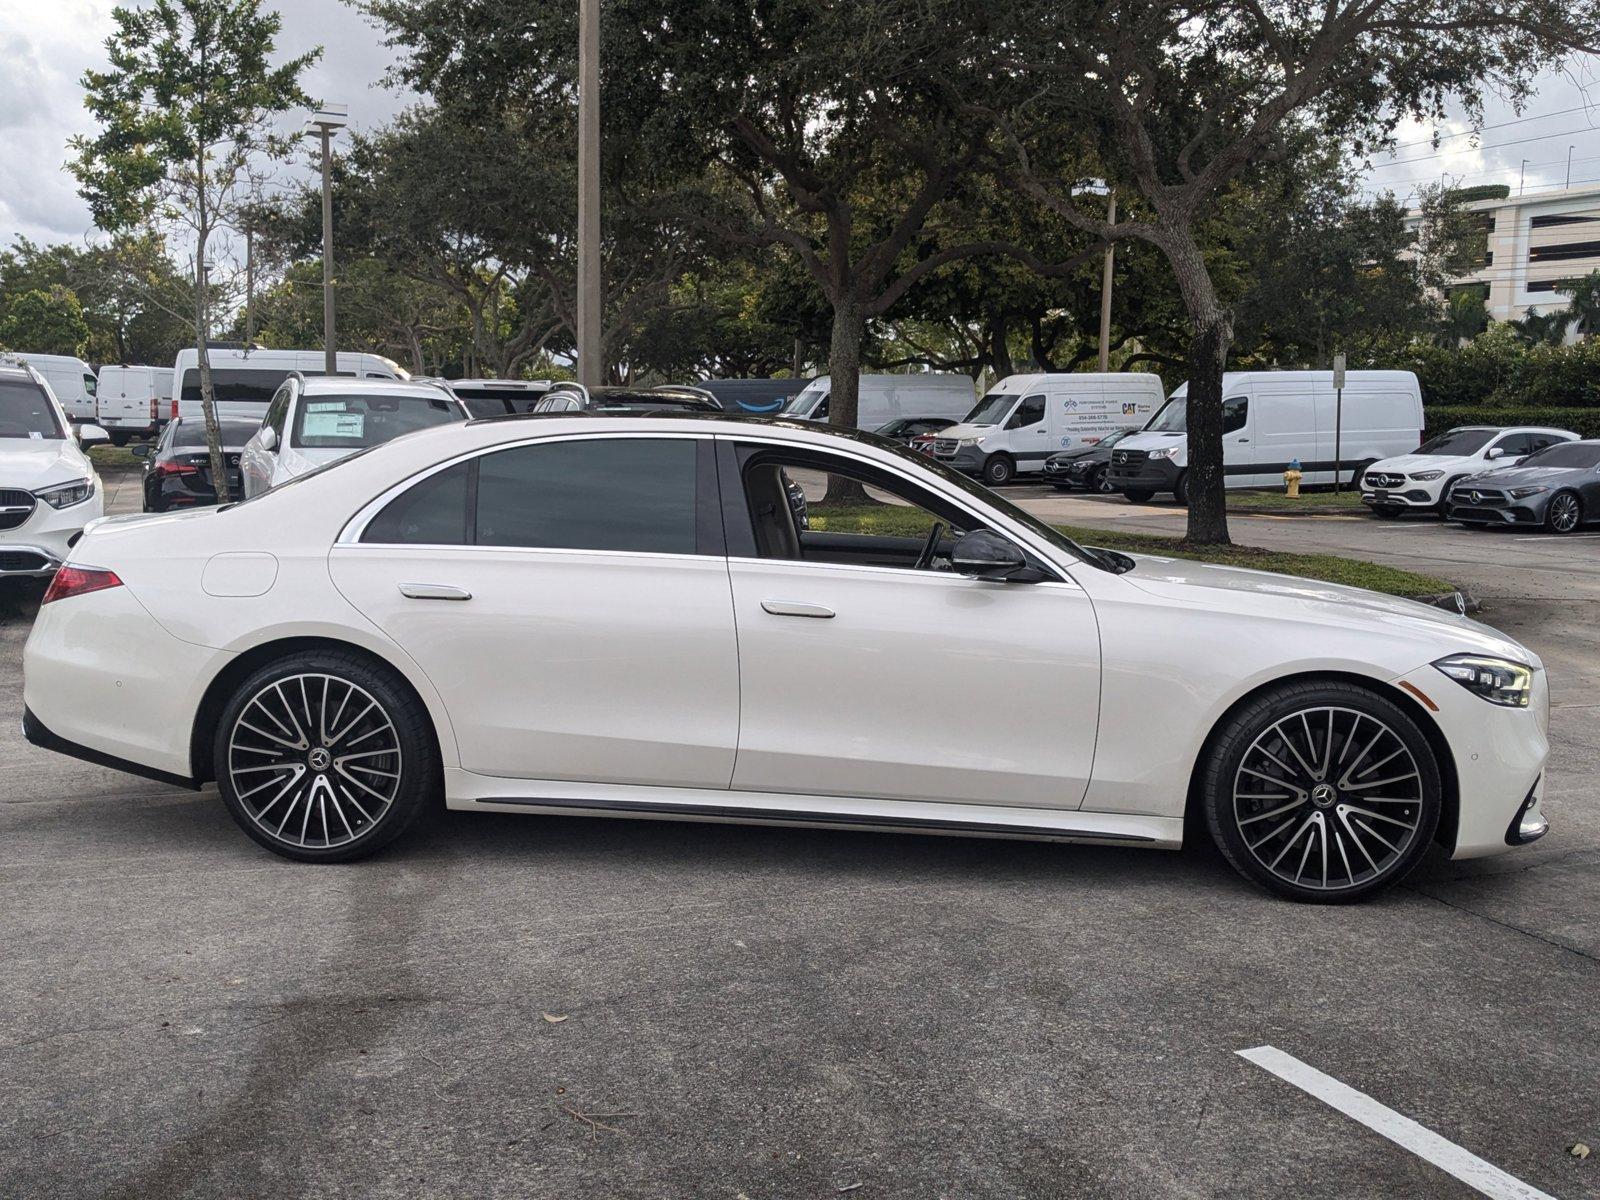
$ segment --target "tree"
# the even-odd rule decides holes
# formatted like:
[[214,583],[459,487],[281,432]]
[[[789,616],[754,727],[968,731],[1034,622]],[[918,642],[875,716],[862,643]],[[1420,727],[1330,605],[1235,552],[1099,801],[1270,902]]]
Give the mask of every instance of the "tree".
[[1530,307],[1523,318],[1507,322],[1519,340],[1529,345],[1561,346],[1565,341],[1567,331],[1577,319],[1576,314],[1560,310],[1541,314],[1537,307]]
[[[1475,112],[1486,89],[1520,102],[1538,72],[1600,42],[1600,7],[1591,0],[1510,0],[1494,6],[1467,0],[1214,0],[1197,6],[1190,0],[1025,0],[1007,8],[1015,21],[1012,69],[1050,82],[1029,120],[1008,122],[1019,183],[1044,204],[1092,236],[1111,239],[1139,238],[1158,247],[1170,264],[1189,319],[1189,541],[1227,543],[1221,439],[1222,376],[1233,337],[1232,313],[1219,294],[1196,229],[1230,183],[1283,152],[1285,141],[1302,129],[1364,149],[1382,145],[1403,116],[1440,116],[1447,98],[1459,97]],[[1067,145],[1068,162],[1055,165],[1070,129],[1093,141],[1104,171],[1130,203],[1114,227],[1071,195],[1081,177],[1082,148]]]
[[1583,277],[1559,281],[1555,290],[1570,297],[1569,311],[1580,334],[1585,338],[1592,337],[1600,328],[1600,269]]
[[58,284],[48,289],[32,289],[11,300],[0,318],[0,348],[43,354],[77,356],[82,353],[89,337],[90,331],[76,296],[68,289]]
[[311,103],[298,84],[299,75],[320,55],[320,48],[271,66],[281,21],[275,13],[262,13],[259,0],[155,0],[148,8],[114,8],[115,29],[106,42],[109,70],[84,74],[85,103],[101,127],[95,137],[76,136],[70,144],[78,156],[69,165],[99,227],[114,232],[181,226],[193,240],[193,335],[197,351],[204,419],[219,503],[229,499],[207,344],[212,334],[215,296],[210,261],[213,234],[235,222],[258,186],[261,163],[287,156],[290,144],[270,131],[273,116]]

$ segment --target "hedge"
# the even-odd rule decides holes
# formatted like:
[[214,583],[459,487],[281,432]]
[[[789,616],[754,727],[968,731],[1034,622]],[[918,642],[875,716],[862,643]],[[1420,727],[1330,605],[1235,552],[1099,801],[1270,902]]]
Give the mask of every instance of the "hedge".
[[1522,425],[1543,426],[1571,430],[1586,438],[1600,438],[1600,407],[1566,407],[1490,405],[1460,406],[1425,405],[1424,416],[1426,427],[1425,438],[1455,427],[1471,425]]
[[1530,346],[1518,343],[1505,326],[1497,325],[1459,349],[1417,343],[1398,351],[1374,354],[1362,366],[1413,370],[1418,376],[1425,404],[1430,406],[1469,407],[1504,405],[1519,409],[1530,407],[1567,409],[1594,406],[1600,409],[1600,337],[1565,346]]

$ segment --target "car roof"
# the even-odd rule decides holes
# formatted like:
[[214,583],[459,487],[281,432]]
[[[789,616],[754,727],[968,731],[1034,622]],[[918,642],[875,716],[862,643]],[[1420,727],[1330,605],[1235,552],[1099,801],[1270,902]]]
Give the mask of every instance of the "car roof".
[[380,378],[354,378],[347,376],[312,375],[303,377],[300,389],[301,394],[307,396],[330,395],[417,396],[436,398],[449,395],[447,388],[442,384]]

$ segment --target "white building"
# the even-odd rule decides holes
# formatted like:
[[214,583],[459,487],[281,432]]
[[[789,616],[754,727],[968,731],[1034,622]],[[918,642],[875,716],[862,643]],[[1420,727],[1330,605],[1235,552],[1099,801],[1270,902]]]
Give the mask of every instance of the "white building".
[[1600,185],[1550,192],[1543,192],[1470,202],[1464,210],[1482,214],[1488,232],[1488,254],[1479,269],[1456,280],[1456,286],[1486,285],[1488,311],[1495,321],[1518,320],[1535,308],[1543,314],[1566,308],[1570,298],[1555,290],[1557,282],[1585,276],[1600,267]]

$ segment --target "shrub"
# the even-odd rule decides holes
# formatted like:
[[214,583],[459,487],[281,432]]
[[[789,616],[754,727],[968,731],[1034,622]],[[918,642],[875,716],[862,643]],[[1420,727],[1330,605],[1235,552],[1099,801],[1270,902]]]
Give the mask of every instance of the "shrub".
[[1586,438],[1600,438],[1600,405],[1589,407],[1512,406],[1505,404],[1448,406],[1425,405],[1424,418],[1426,427],[1425,438],[1458,426],[1475,425],[1523,425],[1544,426],[1570,430]]

